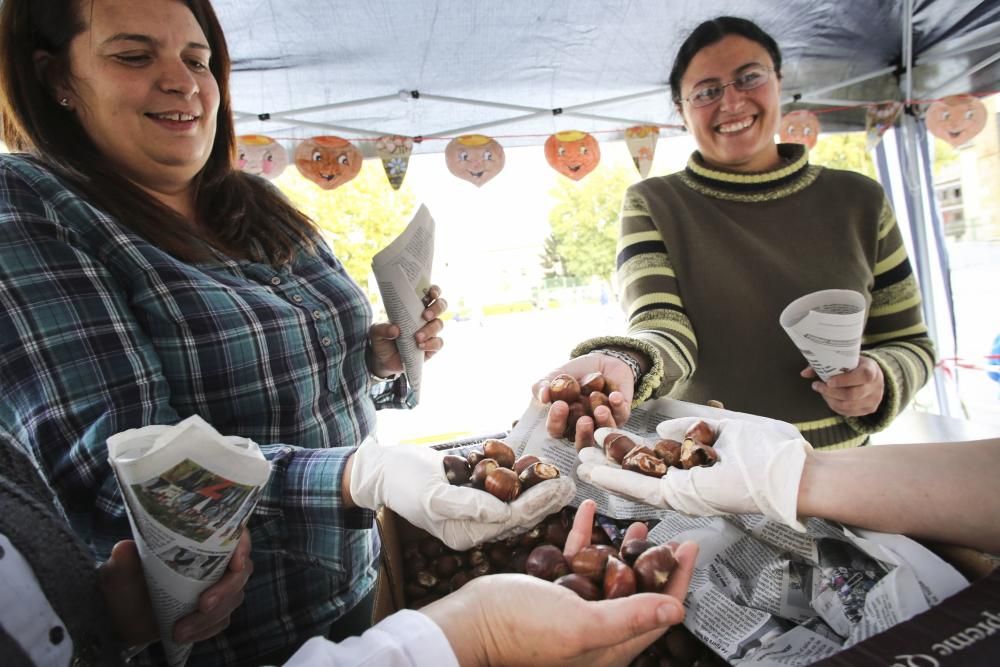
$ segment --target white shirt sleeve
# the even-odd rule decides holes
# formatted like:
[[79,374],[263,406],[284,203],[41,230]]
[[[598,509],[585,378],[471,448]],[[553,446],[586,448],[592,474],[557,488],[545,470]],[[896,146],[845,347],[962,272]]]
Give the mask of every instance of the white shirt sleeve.
[[388,617],[374,626],[359,637],[351,637],[337,644],[322,637],[314,637],[308,641],[285,663],[283,667],[459,667],[454,652],[442,631],[430,618],[414,610],[402,610]]

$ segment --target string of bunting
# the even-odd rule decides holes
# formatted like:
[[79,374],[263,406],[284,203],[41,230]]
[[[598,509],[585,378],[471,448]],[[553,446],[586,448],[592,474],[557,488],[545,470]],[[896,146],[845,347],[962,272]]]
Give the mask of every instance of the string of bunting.
[[[963,145],[980,133],[986,124],[988,112],[980,97],[993,93],[953,95],[933,100],[892,101],[812,110],[798,109],[784,114],[779,127],[781,142],[804,144],[812,150],[821,131],[820,116],[825,113],[855,108],[866,108],[866,143],[868,150],[875,149],[885,132],[892,127],[906,106],[927,105],[925,118],[929,132],[953,146]],[[372,138],[356,138],[354,142],[374,142],[376,156],[380,159],[391,187],[397,191],[403,183],[415,143],[426,141],[448,141],[444,151],[446,166],[454,176],[480,187],[498,175],[506,164],[504,150],[497,137],[480,134],[467,134],[455,137],[436,136],[412,137],[389,135]],[[312,137],[297,143],[292,158],[299,173],[325,190],[332,190],[350,181],[360,172],[364,154],[350,141],[333,135]],[[622,132],[617,130],[588,132],[571,130],[545,135],[500,135],[499,138],[546,138],[543,147],[547,162],[557,172],[575,181],[581,180],[596,168],[601,159],[600,146],[594,134]],[[238,169],[270,179],[277,178],[289,164],[288,152],[276,137],[255,134],[238,136]],[[624,129],[626,144],[638,172],[644,178],[649,174],[661,129],[683,129],[683,125],[649,124]]]

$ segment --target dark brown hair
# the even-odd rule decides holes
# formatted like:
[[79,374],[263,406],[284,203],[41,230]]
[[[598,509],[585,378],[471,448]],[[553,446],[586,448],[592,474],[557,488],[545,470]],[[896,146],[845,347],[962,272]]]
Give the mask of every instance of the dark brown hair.
[[100,154],[75,115],[59,105],[50,86],[37,74],[33,54],[40,49],[53,55],[45,75],[48,82],[60,82],[72,88],[68,55],[70,41],[86,28],[81,9],[87,0],[3,0],[0,10],[0,105],[3,139],[10,149],[28,152],[67,179],[87,199],[160,248],[185,261],[208,260],[211,256],[208,246],[278,266],[289,261],[300,246],[312,248],[315,225],[268,183],[233,169],[236,141],[229,91],[230,58],[223,32],[209,0],[183,0],[204,32],[212,52],[210,69],[220,89],[217,129],[209,159],[194,179],[196,213],[202,226],[197,227],[126,179],[107,157]]
[[681,81],[691,61],[698,52],[730,35],[737,35],[758,43],[767,50],[773,62],[775,75],[780,79],[782,61],[779,47],[773,38],[755,23],[739,17],[723,16],[705,21],[696,27],[682,44],[675,58],[669,79],[673,102],[677,105],[681,105]]

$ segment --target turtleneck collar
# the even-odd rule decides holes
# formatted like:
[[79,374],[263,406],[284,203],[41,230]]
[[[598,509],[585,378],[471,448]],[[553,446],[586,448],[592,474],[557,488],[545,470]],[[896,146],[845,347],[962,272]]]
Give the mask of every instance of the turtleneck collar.
[[800,144],[779,144],[777,148],[782,163],[772,170],[754,173],[737,173],[722,171],[707,165],[699,152],[695,151],[689,160],[686,169],[678,175],[685,184],[704,195],[722,199],[751,202],[758,201],[769,201],[787,196],[803,189],[816,180],[821,168],[809,165],[807,148]]

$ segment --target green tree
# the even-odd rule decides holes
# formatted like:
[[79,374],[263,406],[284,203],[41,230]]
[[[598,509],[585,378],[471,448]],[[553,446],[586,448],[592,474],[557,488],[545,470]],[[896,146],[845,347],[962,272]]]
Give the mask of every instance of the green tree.
[[360,173],[355,179],[335,190],[327,191],[301,176],[291,164],[275,183],[295,205],[316,223],[351,277],[365,288],[368,283],[372,257],[390,242],[405,228],[415,209],[415,197],[405,182],[399,191],[392,190],[379,160],[366,160]]
[[849,133],[820,134],[816,145],[810,152],[810,163],[826,167],[854,171],[876,179],[876,170],[871,157],[866,149],[866,138],[864,132],[851,132]]
[[609,281],[615,265],[615,251],[618,233],[618,218],[625,190],[635,179],[635,173],[623,166],[611,169],[598,168],[579,183],[561,178],[551,193],[556,202],[549,215],[551,233],[546,242],[543,266],[548,269],[547,261],[558,256],[565,275],[585,280],[594,277]]

